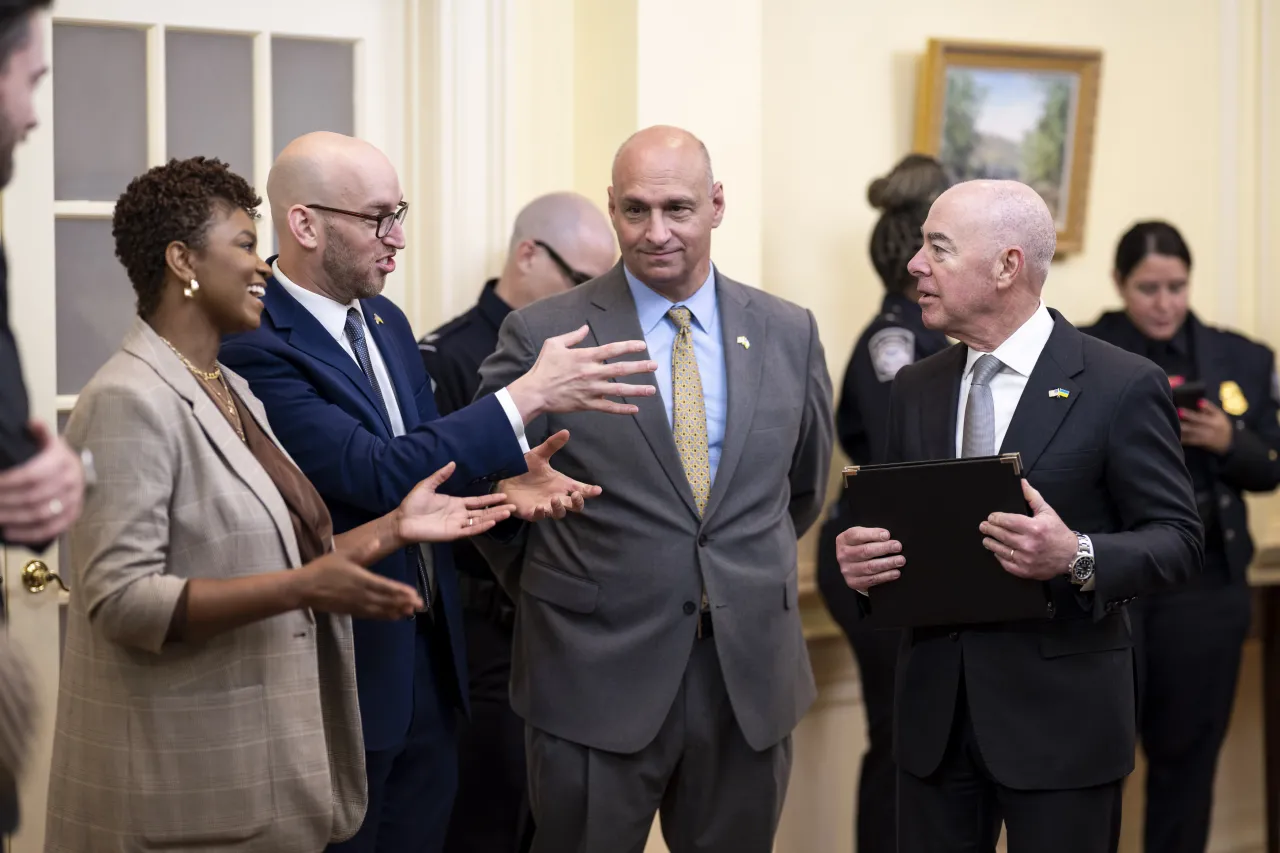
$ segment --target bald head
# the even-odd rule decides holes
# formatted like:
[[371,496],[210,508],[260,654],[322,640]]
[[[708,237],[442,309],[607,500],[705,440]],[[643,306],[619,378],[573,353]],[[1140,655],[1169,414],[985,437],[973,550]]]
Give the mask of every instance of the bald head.
[[708,189],[715,183],[710,156],[704,143],[690,132],[674,126],[656,125],[636,132],[623,143],[615,154],[612,171],[612,181],[616,185],[619,179],[619,169],[634,171],[647,165],[654,166],[697,163],[700,167]]
[[994,350],[1039,308],[1043,288],[1056,245],[1056,226],[1046,204],[1029,186],[1011,181],[970,181],[953,186],[936,199],[923,226],[923,246],[907,266],[915,277],[925,324],[987,353]]
[[616,244],[607,219],[597,206],[584,196],[570,192],[557,192],[535,198],[518,213],[513,227],[507,259],[497,286],[497,295],[512,308],[519,308],[545,297],[562,292],[588,279],[602,275],[612,267],[617,257]]
[[612,253],[614,248],[614,238],[607,219],[601,210],[586,197],[572,192],[557,192],[538,197],[528,204],[518,213],[512,231],[510,246],[513,250],[522,240],[541,240],[569,252],[569,246],[586,246]]
[[337,207],[362,201],[370,188],[391,181],[398,185],[394,167],[383,153],[369,142],[336,133],[322,131],[305,134],[291,141],[280,153],[269,172],[267,190],[273,217],[277,222],[283,221],[289,208],[295,205],[320,204]]
[[1032,284],[1039,289],[1045,283],[1056,246],[1056,225],[1044,199],[1030,187],[1017,181],[980,180],[961,183],[944,192],[937,203],[953,204],[962,210],[967,220],[967,230],[973,231],[977,240],[984,240],[992,254],[1014,248],[1020,249],[1025,261],[1025,273]]
[[293,282],[346,304],[353,299],[370,297],[381,292],[387,275],[395,269],[395,253],[405,245],[402,218],[380,224],[377,219],[396,212],[404,197],[395,168],[381,150],[362,140],[331,132],[313,132],[294,139],[280,152],[268,176],[267,193],[278,238],[280,270]]

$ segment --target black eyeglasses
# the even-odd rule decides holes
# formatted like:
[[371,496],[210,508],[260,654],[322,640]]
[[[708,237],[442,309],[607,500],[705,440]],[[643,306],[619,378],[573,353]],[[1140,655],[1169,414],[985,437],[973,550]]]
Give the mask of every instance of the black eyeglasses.
[[540,240],[534,239],[534,244],[544,249],[552,260],[560,269],[572,282],[576,286],[591,280],[594,276],[576,270],[572,267],[548,244]]
[[401,201],[393,212],[382,214],[371,214],[335,208],[317,204],[306,204],[305,207],[346,215],[376,223],[375,233],[379,239],[384,238],[388,235],[396,223],[403,223],[407,215],[408,203]]

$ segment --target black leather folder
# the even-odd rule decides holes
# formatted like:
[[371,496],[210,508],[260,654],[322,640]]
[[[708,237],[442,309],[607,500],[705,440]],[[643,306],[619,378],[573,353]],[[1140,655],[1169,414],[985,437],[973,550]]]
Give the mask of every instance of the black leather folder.
[[1019,453],[996,456],[933,461],[854,466],[844,468],[845,496],[854,526],[886,529],[901,545],[906,562],[898,579],[870,588],[865,605],[866,625],[871,628],[934,627],[1051,618],[1047,584],[1010,575],[984,546],[979,526],[992,512],[1031,514],[1021,489],[1022,466]]

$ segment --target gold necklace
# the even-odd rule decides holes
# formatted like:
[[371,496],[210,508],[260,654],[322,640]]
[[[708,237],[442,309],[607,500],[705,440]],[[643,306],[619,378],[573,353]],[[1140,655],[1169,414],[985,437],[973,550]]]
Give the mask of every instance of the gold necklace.
[[[162,336],[158,336],[169,347],[191,373],[206,383],[212,397],[219,406],[225,408],[234,430],[242,441],[248,443],[242,420],[231,391],[219,364],[212,372],[201,370],[182,354],[172,343]],[[225,393],[225,399],[218,391],[218,387],[215,383],[219,383]]]
[[191,372],[197,376],[211,382],[218,380],[222,377],[220,365],[215,364],[215,369],[210,372],[203,371],[196,366],[169,341],[162,336],[158,336],[165,343],[187,368]]

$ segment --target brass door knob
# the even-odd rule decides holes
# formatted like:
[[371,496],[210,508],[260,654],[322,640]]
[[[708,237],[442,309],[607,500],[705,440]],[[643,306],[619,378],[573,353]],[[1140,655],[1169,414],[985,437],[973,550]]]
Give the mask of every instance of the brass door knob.
[[61,589],[70,592],[68,588],[59,575],[49,569],[46,564],[39,560],[32,560],[25,565],[22,570],[22,583],[31,594],[43,592],[51,582],[56,582]]

